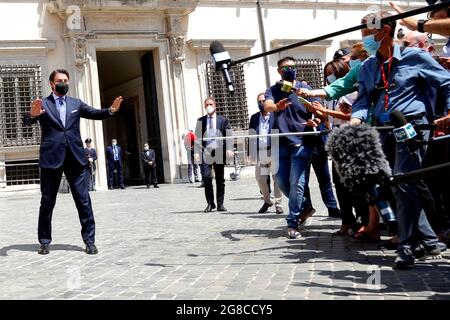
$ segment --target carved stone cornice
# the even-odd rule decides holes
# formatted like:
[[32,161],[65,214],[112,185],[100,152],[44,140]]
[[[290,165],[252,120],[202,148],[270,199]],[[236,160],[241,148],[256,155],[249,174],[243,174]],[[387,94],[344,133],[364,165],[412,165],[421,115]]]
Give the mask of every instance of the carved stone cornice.
[[209,50],[211,42],[215,40],[220,41],[226,50],[243,50],[250,49],[254,47],[257,39],[190,39],[187,43],[190,49],[195,50]]
[[108,13],[139,12],[152,12],[156,11],[163,12],[174,12],[180,14],[188,14],[195,10],[198,0],[180,0],[176,1],[170,0],[49,0],[48,9],[51,13],[57,13],[63,15],[72,6],[79,7],[82,13],[90,13],[95,12]]
[[[308,39],[273,39],[271,42],[271,49],[275,49],[289,45],[303,41],[305,41]],[[323,40],[312,43],[304,46],[305,47],[320,47],[325,48],[331,46],[332,40],[330,39],[326,39],[328,40]]]

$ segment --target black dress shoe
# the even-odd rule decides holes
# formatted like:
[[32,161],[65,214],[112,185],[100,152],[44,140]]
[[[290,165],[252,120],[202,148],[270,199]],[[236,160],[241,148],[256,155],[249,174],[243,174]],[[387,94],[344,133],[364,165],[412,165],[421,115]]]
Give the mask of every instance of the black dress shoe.
[[96,248],[95,244],[88,244],[87,243],[85,252],[88,254],[97,254],[98,252],[97,248]]
[[154,188],[158,188],[160,187],[156,184],[155,183]]
[[228,210],[222,205],[218,205],[217,211],[221,211],[224,212]]
[[49,254],[49,245],[47,244],[41,244],[38,250],[38,254],[40,254],[44,255],[45,254]]
[[113,190],[113,188],[112,187],[108,187],[108,190]]
[[120,188],[123,190],[126,189],[124,185],[123,184]]
[[213,204],[213,205],[208,204],[206,208],[204,210],[205,213],[210,212],[217,207]]
[[334,218],[340,218],[341,216],[341,214],[340,209],[336,208],[329,208],[328,211],[328,216]]
[[272,204],[270,204],[264,203],[262,207],[259,209],[258,213],[266,213],[270,206],[271,208]]
[[148,190],[150,187],[150,185],[145,186],[147,187]]

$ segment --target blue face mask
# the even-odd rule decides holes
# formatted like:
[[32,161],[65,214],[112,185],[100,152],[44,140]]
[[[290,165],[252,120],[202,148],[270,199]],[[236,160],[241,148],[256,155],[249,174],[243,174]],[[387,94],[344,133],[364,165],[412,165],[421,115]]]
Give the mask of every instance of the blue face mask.
[[352,69],[356,68],[360,66],[362,62],[360,59],[356,59],[354,60],[350,60],[349,63],[351,69]]
[[327,76],[327,80],[328,84],[330,84],[337,80],[336,76],[334,74],[330,74],[332,75]]
[[260,112],[264,112],[264,103],[262,102],[258,102],[258,107],[260,111]]
[[284,71],[282,75],[282,79],[286,81],[293,82],[296,78],[296,70],[292,70],[290,69],[285,71]]
[[381,40],[377,41],[375,39],[373,34],[371,35],[370,35],[362,37],[362,40],[364,48],[366,49],[370,56],[371,55],[375,55],[378,50],[381,44]]

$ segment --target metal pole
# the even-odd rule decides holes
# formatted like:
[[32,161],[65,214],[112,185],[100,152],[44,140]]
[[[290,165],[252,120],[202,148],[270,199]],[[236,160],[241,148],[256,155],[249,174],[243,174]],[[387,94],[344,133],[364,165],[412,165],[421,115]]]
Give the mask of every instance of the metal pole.
[[[257,14],[261,45],[262,51],[265,52],[267,51],[267,47],[266,40],[264,24],[261,5],[260,0],[257,0],[256,4],[257,6]],[[264,55],[263,59],[264,71],[265,75],[266,87],[270,87],[270,77],[269,70],[268,57]]]
[[[252,56],[234,61],[231,62],[230,65],[234,65],[242,63],[259,58],[283,51],[302,46],[337,36],[347,33],[363,29],[370,27],[367,23],[363,24],[338,31],[327,34],[314,38],[296,43],[265,52]],[[384,18],[380,19],[380,23],[390,21],[397,20],[416,15],[428,12],[445,8],[449,5],[450,1],[444,1],[446,2],[441,2],[434,5],[416,9],[399,14]]]

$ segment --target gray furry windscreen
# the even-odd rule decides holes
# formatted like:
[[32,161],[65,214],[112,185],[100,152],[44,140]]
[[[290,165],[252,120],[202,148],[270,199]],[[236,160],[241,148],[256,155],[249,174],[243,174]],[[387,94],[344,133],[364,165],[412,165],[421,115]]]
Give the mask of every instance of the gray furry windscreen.
[[371,127],[366,124],[358,125],[352,125],[346,124],[338,128],[334,128],[327,141],[326,148],[334,163],[343,184],[351,190],[357,192],[362,192],[372,183],[381,178],[389,176],[392,174],[389,164],[383,151],[378,133],[375,128]]

